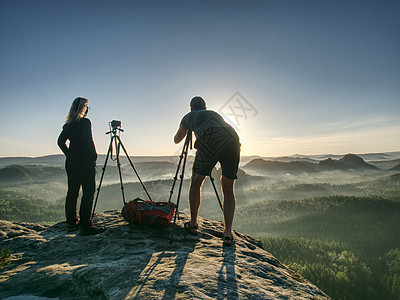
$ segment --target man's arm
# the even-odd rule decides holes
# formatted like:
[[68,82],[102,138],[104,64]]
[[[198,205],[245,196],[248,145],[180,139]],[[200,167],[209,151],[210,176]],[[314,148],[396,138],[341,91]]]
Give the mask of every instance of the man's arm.
[[180,125],[180,126],[174,137],[174,141],[176,145],[177,144],[181,142],[184,138],[186,135],[188,131],[188,129],[182,125]]

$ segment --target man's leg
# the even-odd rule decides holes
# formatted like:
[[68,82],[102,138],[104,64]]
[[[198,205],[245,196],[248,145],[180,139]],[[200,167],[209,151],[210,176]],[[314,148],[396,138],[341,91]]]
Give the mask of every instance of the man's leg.
[[197,225],[197,218],[201,200],[201,187],[204,181],[205,177],[205,176],[197,174],[198,173],[193,172],[192,174],[190,187],[189,194],[189,201],[190,205],[191,217],[190,225],[192,226]]
[[223,210],[225,225],[224,236],[227,236],[232,237],[232,225],[234,216],[235,208],[234,184],[234,180],[226,177],[222,175],[221,178],[221,183],[223,194]]

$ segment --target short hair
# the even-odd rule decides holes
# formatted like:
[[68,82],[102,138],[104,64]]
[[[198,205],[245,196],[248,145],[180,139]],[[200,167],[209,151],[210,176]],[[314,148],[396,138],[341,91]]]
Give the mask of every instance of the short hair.
[[199,96],[196,96],[192,98],[190,102],[190,108],[193,110],[202,110],[206,108],[206,103],[203,98]]
[[87,98],[79,97],[74,100],[66,117],[66,123],[69,124],[73,123],[84,117],[86,111],[84,105],[90,101]]

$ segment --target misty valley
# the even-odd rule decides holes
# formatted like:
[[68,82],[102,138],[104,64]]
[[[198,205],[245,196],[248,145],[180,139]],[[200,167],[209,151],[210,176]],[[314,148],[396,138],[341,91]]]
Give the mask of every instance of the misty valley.
[[[296,156],[275,158],[243,157],[235,186],[236,198],[236,210],[233,228],[238,232],[250,234],[262,240],[265,249],[285,264],[315,284],[334,299],[400,299],[400,152],[356,155]],[[56,223],[64,220],[64,202],[67,189],[67,181],[62,154],[35,158],[0,158],[0,219],[10,221],[44,223]],[[154,201],[168,201],[179,157],[130,157]],[[120,210],[123,205],[121,187],[116,162],[112,160],[107,163],[95,211]],[[127,160],[122,156],[121,167],[125,197],[127,201],[137,198],[147,199],[146,194]],[[210,181],[206,179],[203,186],[200,213],[202,217],[222,221],[222,213]],[[189,157],[183,184],[179,210],[189,213],[188,192],[193,157]],[[105,157],[101,155],[98,160],[97,184],[102,174]],[[176,185],[171,199],[175,204],[178,188]],[[220,178],[220,170],[216,169],[212,173],[215,179]]]

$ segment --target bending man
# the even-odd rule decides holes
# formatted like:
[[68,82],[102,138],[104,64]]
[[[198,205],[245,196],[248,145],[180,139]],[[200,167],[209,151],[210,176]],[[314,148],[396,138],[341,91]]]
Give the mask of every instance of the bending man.
[[215,166],[217,162],[220,162],[222,171],[221,182],[223,194],[223,210],[225,226],[223,237],[223,244],[229,246],[233,244],[234,240],[232,232],[232,226],[235,208],[234,181],[237,177],[238,168],[240,157],[240,145],[238,136],[234,129],[228,124],[223,119],[218,113],[206,109],[206,103],[202,98],[197,96],[192,99],[190,103],[191,112],[185,115],[182,120],[179,128],[174,138],[176,144],[182,141],[190,130],[194,132],[196,137],[196,141],[194,146],[197,150],[192,173],[189,195],[189,199],[191,215],[191,220],[185,224],[185,228],[191,235],[196,235],[198,227],[197,218],[201,200],[201,187],[206,176],[210,176],[212,170]]

